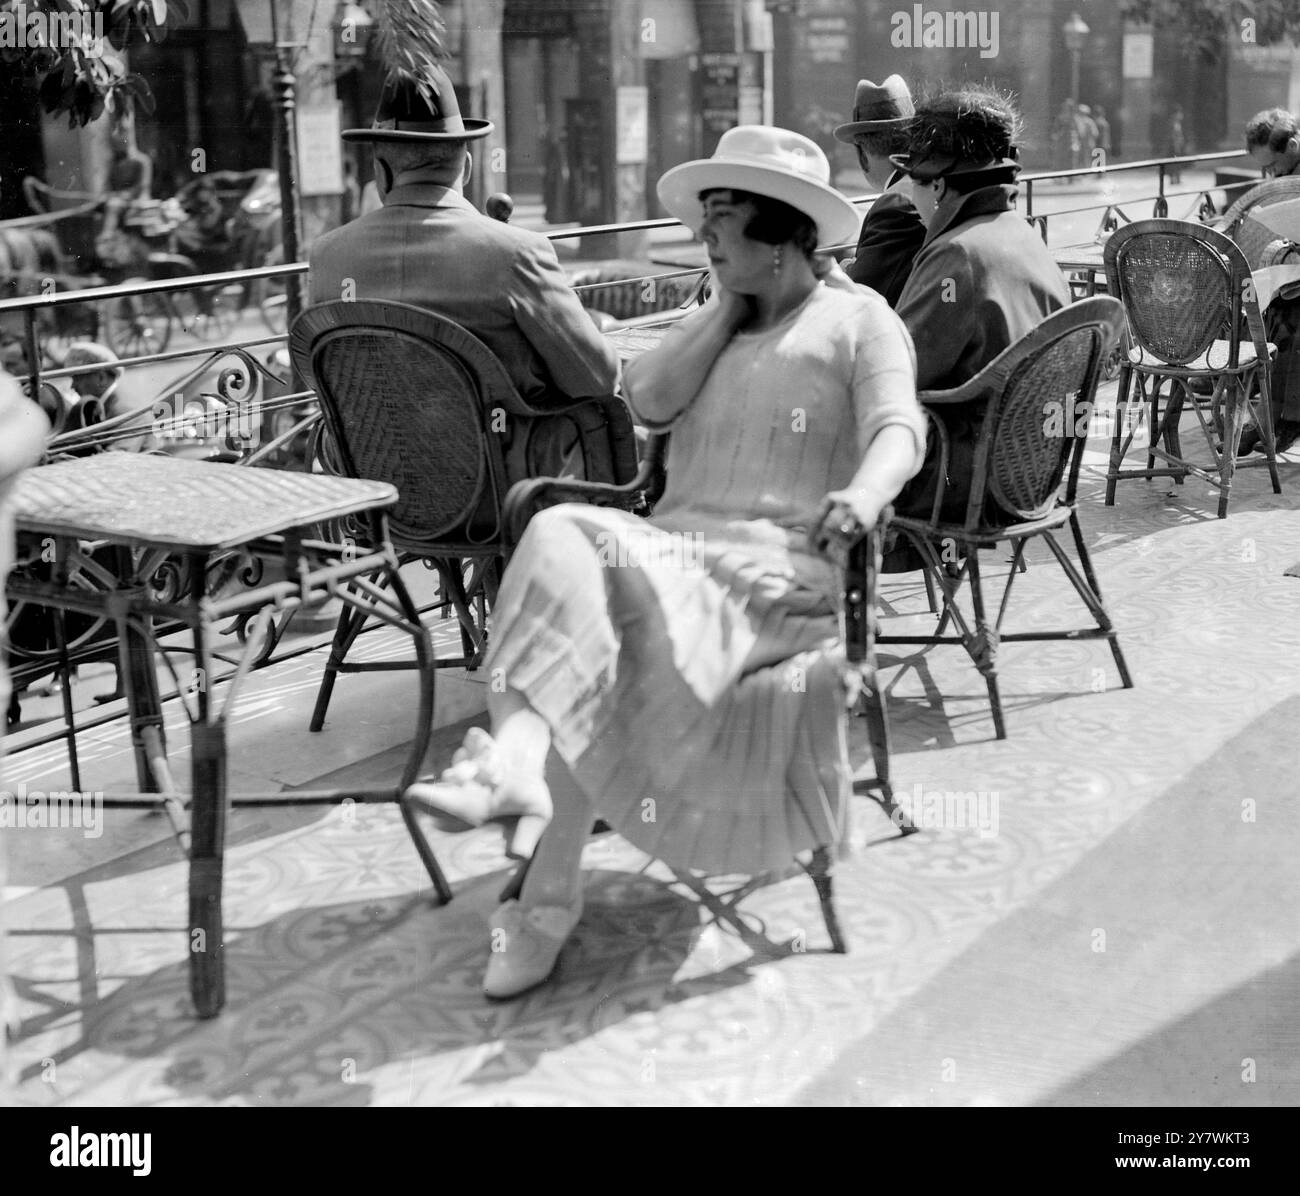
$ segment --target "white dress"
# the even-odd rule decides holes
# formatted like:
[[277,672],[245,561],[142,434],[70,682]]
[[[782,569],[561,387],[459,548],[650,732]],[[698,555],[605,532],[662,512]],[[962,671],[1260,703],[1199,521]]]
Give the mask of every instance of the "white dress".
[[674,865],[715,872],[755,872],[787,865],[796,851],[839,842],[851,786],[845,738],[843,665],[838,616],[842,580],[834,565],[807,549],[806,530],[827,491],[847,485],[873,435],[890,423],[910,427],[922,452],[926,425],[915,395],[910,342],[900,321],[874,291],[856,296],[819,285],[804,303],[771,330],[736,334],[719,356],[697,398],[673,425],[666,491],[651,520],[581,504],[564,504],[534,515],[505,573],[494,613],[489,667],[549,722],[555,747],[604,818],[632,843]]

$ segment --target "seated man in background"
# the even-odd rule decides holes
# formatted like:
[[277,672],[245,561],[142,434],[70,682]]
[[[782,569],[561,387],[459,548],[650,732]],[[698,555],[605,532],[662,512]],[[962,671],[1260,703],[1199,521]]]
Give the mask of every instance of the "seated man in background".
[[[552,246],[544,236],[494,220],[478,212],[462,194],[472,166],[467,143],[492,131],[491,122],[461,117],[451,81],[443,71],[433,69],[422,92],[411,77],[389,75],[372,128],[344,130],[344,140],[373,143],[377,190],[383,206],[317,239],[310,254],[310,303],[344,299],[383,299],[415,304],[457,322],[484,342],[499,359],[524,402],[559,412],[582,400],[613,394],[619,370],[615,350],[600,334],[568,283]],[[507,459],[511,478],[560,472],[571,445],[560,444],[535,430],[529,437],[529,460]],[[563,471],[610,481],[610,463],[587,461],[585,470],[571,468]],[[564,419],[565,437],[576,438],[575,425]],[[614,471],[625,481],[627,461]],[[636,469],[629,428],[627,450]]]
[[[1271,375],[1271,412],[1277,452],[1291,449],[1300,437],[1300,296],[1292,297],[1290,287],[1269,305],[1265,315],[1267,337],[1277,348]],[[1245,137],[1247,150],[1266,178],[1300,177],[1300,126],[1295,115],[1280,107],[1259,112],[1247,123]],[[1243,430],[1237,456],[1243,457],[1263,448],[1261,435],[1254,425]]]
[[1245,137],[1247,150],[1265,178],[1275,178],[1300,174],[1300,128],[1294,115],[1281,107],[1257,112],[1247,123]]
[[910,179],[891,162],[891,156],[907,150],[907,127],[915,109],[907,85],[901,77],[893,74],[878,86],[866,79],[857,82],[853,121],[834,128],[834,137],[855,147],[859,164],[868,183],[882,192],[865,214],[854,259],[844,266],[850,279],[879,293],[895,308],[927,230],[912,200]]
[[[909,149],[892,161],[912,178],[917,209],[926,223],[926,235],[896,308],[916,344],[918,391],[952,389],[971,379],[1006,349],[1071,300],[1062,272],[1036,231],[1015,210],[1020,117],[1009,100],[990,88],[970,86],[922,101],[909,128]],[[979,422],[978,411],[964,404],[939,410],[952,446],[941,519],[964,521]],[[932,440],[925,465],[894,504],[899,513],[928,518],[938,480],[937,445]]]

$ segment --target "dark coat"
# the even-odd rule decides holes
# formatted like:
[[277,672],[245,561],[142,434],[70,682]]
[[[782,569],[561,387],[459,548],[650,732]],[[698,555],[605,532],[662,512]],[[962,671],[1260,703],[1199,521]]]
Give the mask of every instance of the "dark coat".
[[[912,268],[913,260],[926,237],[926,228],[907,191],[887,190],[873,202],[863,221],[855,258],[844,268],[854,282],[870,287],[882,295],[892,308],[896,306]],[[896,172],[887,185],[892,188],[903,176]]]
[[611,343],[602,336],[567,280],[552,246],[545,236],[482,216],[459,192],[431,184],[405,184],[392,189],[384,205],[317,239],[310,253],[309,291],[312,304],[343,298],[393,300],[420,306],[456,322],[485,342],[499,360],[525,402],[565,413],[530,418],[527,434],[509,436],[505,462],[509,481],[540,475],[566,475],[625,482],[636,469],[630,415],[606,418],[606,408],[594,398],[614,393],[619,363]]
[[572,398],[610,394],[616,385],[617,353],[597,329],[567,281],[551,243],[542,235],[483,216],[458,192],[430,184],[408,184],[393,188],[384,206],[316,239],[310,255],[310,303],[342,298],[346,281],[353,299],[388,299],[414,304],[456,321],[485,342],[499,358],[525,402],[545,401],[560,395]]
[[[961,385],[1071,299],[1061,270],[1034,229],[1013,208],[1017,188],[1004,184],[978,189],[961,198],[948,214],[931,224],[896,309],[914,340],[918,365],[918,390],[944,390]],[[965,405],[936,408],[949,433],[951,453],[942,517],[945,521],[964,522],[972,474],[974,448],[979,426],[979,411]],[[907,484],[895,505],[898,512],[928,519],[938,477],[936,446],[933,439],[921,472]],[[986,503],[985,518],[997,518],[997,512]]]
[[966,382],[1009,346],[1071,300],[1061,270],[1034,229],[1012,208],[1017,188],[1004,184],[978,189],[963,197],[946,218],[929,229],[896,309],[913,337],[918,359],[918,390],[948,389]]

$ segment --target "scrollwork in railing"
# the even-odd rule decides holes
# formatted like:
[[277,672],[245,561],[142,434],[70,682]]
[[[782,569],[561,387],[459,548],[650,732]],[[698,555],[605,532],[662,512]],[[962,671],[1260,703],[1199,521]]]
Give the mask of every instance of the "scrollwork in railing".
[[1126,224],[1132,221],[1118,205],[1108,205],[1104,211],[1100,221],[1095,239],[1099,242],[1103,241],[1120,226],[1121,221]]

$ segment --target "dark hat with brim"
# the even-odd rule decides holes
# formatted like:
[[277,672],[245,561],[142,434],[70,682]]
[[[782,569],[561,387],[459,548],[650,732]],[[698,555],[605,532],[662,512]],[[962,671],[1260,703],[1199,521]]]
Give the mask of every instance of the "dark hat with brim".
[[361,142],[468,141],[486,136],[493,131],[492,121],[461,117],[454,87],[449,76],[441,69],[433,69],[419,82],[407,76],[390,75],[385,83],[373,123],[369,128],[344,130],[341,135],[344,141]]
[[880,132],[906,124],[914,114],[914,106],[908,86],[901,76],[893,74],[880,85],[864,79],[858,82],[855,94],[853,121],[838,126],[833,130],[835,139],[851,144],[859,134]]

